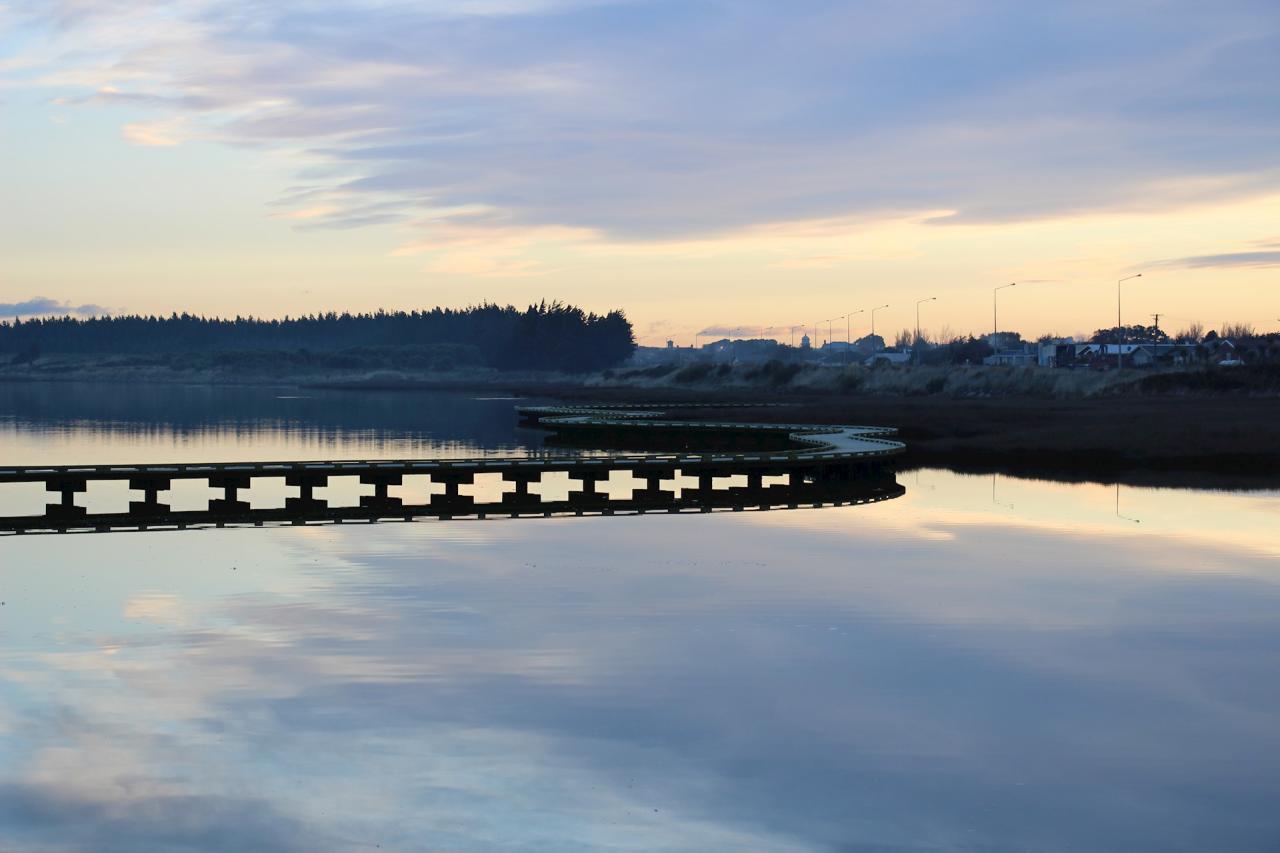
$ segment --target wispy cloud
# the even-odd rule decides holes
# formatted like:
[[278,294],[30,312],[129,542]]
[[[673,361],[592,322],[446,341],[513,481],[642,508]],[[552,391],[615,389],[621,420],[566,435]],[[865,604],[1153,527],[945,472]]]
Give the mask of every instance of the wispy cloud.
[[182,116],[170,119],[151,122],[140,122],[125,124],[122,128],[122,136],[128,141],[136,145],[151,147],[170,147],[178,145],[185,140],[184,133],[187,122]]
[[101,306],[94,304],[75,305],[66,301],[61,301],[46,297],[37,296],[24,301],[12,303],[0,303],[0,317],[14,317],[60,315],[94,316],[108,314],[107,310]]
[[1280,250],[1276,251],[1257,251],[1226,253],[1184,257],[1157,261],[1146,266],[1154,267],[1205,268],[1280,267]]
[[768,327],[741,325],[737,326],[719,325],[714,325],[704,328],[696,333],[701,337],[761,338],[763,332],[764,337],[768,337],[770,331],[778,331],[777,327]]
[[[15,14],[45,35],[38,50],[7,60],[21,83],[52,88],[65,99],[131,110],[124,134],[139,145],[175,145],[192,135],[291,154],[337,210],[305,220],[308,227],[346,228],[413,221],[428,234],[442,222],[427,212],[483,206],[516,225],[585,228],[614,240],[675,240],[784,222],[906,211],[951,211],[938,222],[1013,221],[1100,210],[1155,210],[1280,188],[1275,148],[1280,21],[1266,2],[1164,5],[1154,29],[1149,6],[1104,3],[1008,4],[972,0],[916,6],[872,3],[672,3],[659,0],[482,0],[409,4],[331,0],[320,2],[19,2]],[[136,110],[157,110],[155,120],[136,120]],[[800,258],[791,265],[821,265],[826,260]]]

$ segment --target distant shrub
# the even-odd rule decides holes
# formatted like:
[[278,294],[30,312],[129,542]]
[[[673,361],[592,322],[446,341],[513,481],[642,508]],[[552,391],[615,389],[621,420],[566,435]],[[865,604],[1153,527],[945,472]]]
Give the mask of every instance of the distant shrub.
[[793,362],[784,362],[778,359],[774,359],[748,369],[742,377],[752,383],[766,385],[772,387],[781,387],[789,384],[802,368],[800,364]]
[[677,369],[679,365],[672,363],[665,363],[649,366],[651,367],[630,370],[620,374],[624,378],[658,378],[668,375]]
[[713,370],[714,366],[711,362],[698,362],[684,366],[672,377],[675,382],[686,384],[697,382],[706,379]]
[[1217,393],[1280,393],[1280,365],[1266,364],[1223,367],[1212,367],[1183,371],[1160,373],[1144,376],[1137,384],[1138,390],[1148,393],[1204,392]]

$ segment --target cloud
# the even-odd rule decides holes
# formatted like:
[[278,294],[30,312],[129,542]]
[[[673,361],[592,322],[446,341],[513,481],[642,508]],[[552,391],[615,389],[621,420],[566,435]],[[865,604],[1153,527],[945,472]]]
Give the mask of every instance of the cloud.
[[[190,135],[286,153],[337,209],[309,220],[307,227],[349,228],[395,224],[433,233],[444,219],[429,212],[480,207],[501,213],[513,226],[583,228],[615,241],[670,240],[745,230],[767,223],[918,211],[952,211],[940,223],[1019,221],[1101,210],[1146,211],[1265,192],[1280,186],[1274,142],[1280,107],[1273,81],[1280,73],[1280,22],[1266,3],[1163,6],[1156,28],[1146,5],[1118,8],[1101,0],[1054,6],[962,0],[927,9],[882,3],[728,4],[506,0],[404,4],[339,0],[263,4],[185,0],[180,3],[17,3],[27,26],[50,34],[39,57],[20,56],[13,72],[70,98],[130,111],[153,109],[159,118],[126,123],[125,137],[141,145],[173,145]],[[826,260],[799,258],[791,266],[820,265]]]
[[[109,851],[171,850],[176,838],[186,847],[210,849],[249,849],[284,853],[319,849],[333,840],[317,836],[298,819],[275,812],[268,803],[246,797],[212,795],[190,796],[176,795],[129,798],[95,797],[82,799],[54,788],[0,783],[0,816],[6,826],[23,834],[55,833],[74,843],[75,848]],[[116,788],[127,788],[149,780],[129,778],[112,780]]]
[[757,339],[761,337],[762,332],[766,333],[777,330],[778,327],[766,327],[746,325],[735,326],[719,325],[714,325],[702,329],[696,333],[700,337],[721,337]]
[[11,303],[0,303],[0,317],[14,317],[48,315],[69,315],[94,316],[108,313],[107,309],[95,304],[74,305],[66,301],[60,301],[46,297],[37,296],[21,302]]
[[1154,267],[1206,268],[1249,268],[1280,267],[1280,251],[1253,251],[1193,256],[1157,261],[1147,265]]
[[183,132],[186,121],[181,117],[173,119],[146,123],[142,122],[126,124],[122,129],[122,134],[125,139],[133,144],[148,147],[171,147],[179,145],[184,139]]

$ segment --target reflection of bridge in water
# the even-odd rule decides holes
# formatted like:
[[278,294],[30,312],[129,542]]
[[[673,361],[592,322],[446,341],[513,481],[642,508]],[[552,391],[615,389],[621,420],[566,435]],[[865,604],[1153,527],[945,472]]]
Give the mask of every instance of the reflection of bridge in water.
[[[891,458],[903,450],[903,444],[883,437],[895,432],[886,428],[792,424],[725,423],[663,419],[661,410],[623,407],[525,407],[518,410],[526,423],[554,431],[559,443],[594,447],[659,448],[651,452],[521,459],[453,459],[259,462],[155,465],[68,466],[0,468],[0,483],[40,483],[57,498],[39,515],[0,517],[0,534],[90,532],[457,518],[526,517],[759,510],[860,504],[896,498],[904,491],[894,478]],[[93,512],[75,501],[93,483],[122,481],[142,495],[121,512]],[[175,509],[160,497],[178,481],[200,481],[222,496],[208,499],[203,509]],[[265,478],[298,489],[281,507],[255,508],[240,493]],[[336,506],[314,493],[339,477],[355,478],[374,492],[360,496],[358,505]],[[479,494],[486,485],[500,494],[492,501]]]

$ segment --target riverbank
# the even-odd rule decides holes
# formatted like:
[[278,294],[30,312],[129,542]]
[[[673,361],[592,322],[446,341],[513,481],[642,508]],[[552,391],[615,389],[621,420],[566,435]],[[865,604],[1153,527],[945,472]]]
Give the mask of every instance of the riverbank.
[[[1280,398],[1233,395],[1112,396],[1059,400],[1024,397],[986,398],[715,393],[670,391],[665,397],[676,416],[706,417],[694,409],[680,410],[679,402],[787,403],[783,408],[717,409],[716,419],[880,425],[895,426],[908,447],[904,467],[936,466],[977,473],[1001,473],[1070,481],[1123,482],[1135,485],[1192,485],[1221,488],[1280,487]],[[625,388],[583,388],[579,386],[527,385],[511,389],[517,393],[576,402],[646,403],[655,400],[653,394]]]
[[356,390],[505,390],[514,386],[544,386],[583,389],[588,393],[634,392],[648,399],[663,399],[674,394],[805,397],[897,397],[1072,399],[1115,396],[1241,394],[1280,397],[1280,364],[1152,370],[1070,370],[1033,367],[935,366],[847,366],[778,361],[734,364],[708,361],[626,368],[585,374],[506,370],[474,364],[457,364],[447,367],[420,361],[395,348],[363,348],[326,354],[263,351],[113,356],[48,355],[29,362],[0,364],[0,382],[92,382],[150,384],[286,385]]
[[[48,359],[41,364],[0,367],[0,381],[47,383],[88,380],[100,383],[212,385],[271,385],[358,392],[442,390],[556,399],[571,402],[713,402],[786,403],[786,408],[718,411],[723,419],[880,425],[895,426],[908,445],[905,466],[940,466],[962,471],[1150,485],[1192,485],[1227,488],[1280,486],[1280,395],[1265,391],[1276,378],[1273,368],[1101,375],[1051,370],[959,369],[943,375],[932,369],[842,370],[809,371],[788,377],[765,366],[739,366],[727,372],[733,380],[717,386],[714,374],[703,373],[682,384],[678,372],[667,377],[646,376],[640,385],[621,375],[570,376],[542,373],[507,373],[478,369],[416,373],[405,371],[332,371],[299,374],[267,370],[175,371],[144,363]],[[939,389],[943,386],[970,388],[964,393]]]

